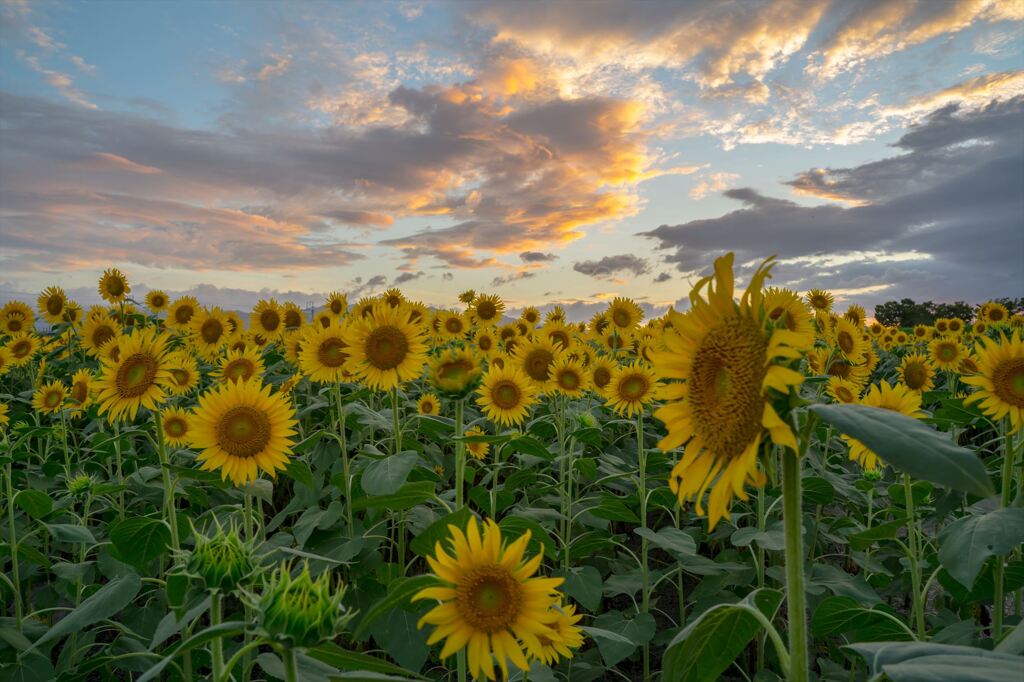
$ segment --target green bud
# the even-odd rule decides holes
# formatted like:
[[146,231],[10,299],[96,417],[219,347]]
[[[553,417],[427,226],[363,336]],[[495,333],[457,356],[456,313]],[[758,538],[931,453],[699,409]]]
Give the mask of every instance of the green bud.
[[345,588],[341,581],[332,586],[330,574],[326,571],[314,580],[310,574],[307,562],[297,577],[292,577],[290,564],[286,563],[280,566],[266,582],[258,603],[259,622],[271,639],[290,647],[312,647],[337,635],[354,614],[342,605]]
[[864,479],[872,482],[881,480],[882,476],[882,471],[880,467],[876,469],[864,470],[863,475]]
[[234,525],[225,530],[217,523],[216,532],[209,536],[195,532],[195,548],[188,554],[187,571],[201,579],[208,590],[218,590],[226,593],[234,591],[254,573],[257,567],[254,548],[252,542],[242,542],[237,529]]
[[90,475],[81,473],[72,477],[66,481],[67,490],[74,496],[82,496],[90,491],[95,483],[94,479]]
[[594,416],[588,412],[586,413],[581,413],[579,416],[579,420],[582,426],[589,428],[593,428],[598,426],[598,422]]

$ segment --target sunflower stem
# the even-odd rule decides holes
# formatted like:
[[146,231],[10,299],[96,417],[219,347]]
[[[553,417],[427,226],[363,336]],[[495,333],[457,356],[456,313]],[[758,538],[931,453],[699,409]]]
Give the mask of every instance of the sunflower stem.
[[907,530],[909,545],[908,560],[910,564],[912,588],[913,594],[912,609],[915,622],[916,634],[919,640],[925,640],[924,604],[922,602],[920,560],[916,516],[912,485],[909,475],[904,474],[903,479],[906,509],[908,515]]
[[170,465],[164,442],[161,413],[157,410],[153,410],[154,425],[158,455],[161,467],[164,490],[164,503],[171,532],[172,548],[177,552],[180,548],[180,542],[174,495],[174,484],[171,476]]
[[455,468],[456,479],[455,484],[455,510],[458,511],[462,509],[464,505],[464,485],[466,458],[465,449],[465,443],[461,440],[464,435],[464,399],[459,399],[456,403],[456,414],[455,435],[456,439]]
[[282,657],[284,665],[285,682],[299,682],[299,678],[297,668],[297,659],[295,649],[291,647],[285,647],[282,653]]
[[782,455],[783,503],[785,539],[785,555],[787,606],[789,625],[789,651],[790,657],[789,682],[805,682],[809,679],[806,610],[804,578],[804,564],[801,492],[801,458],[795,453],[784,451]]
[[[17,534],[16,530],[14,506],[13,475],[12,463],[10,461],[5,464],[6,502],[9,530],[8,544],[10,549],[12,564],[12,576],[14,587],[15,628],[20,632],[23,615],[23,605],[21,594]],[[10,451],[10,445],[6,432],[4,438],[5,451]]]
[[345,501],[346,515],[349,537],[354,537],[354,515],[352,505],[352,482],[350,468],[350,463],[347,445],[346,427],[344,406],[341,399],[340,384],[334,383],[332,388],[337,418],[337,430],[342,458],[343,474],[345,481]]
[[[640,522],[642,530],[647,531],[647,504],[646,455],[644,444],[644,432],[643,407],[637,413],[635,424],[637,443],[638,465],[638,491],[640,506]],[[649,613],[650,607],[650,583],[648,559],[648,540],[645,532],[641,537],[641,548],[640,552],[642,584],[642,603],[641,608],[643,613]],[[645,643],[643,649],[643,679],[650,680],[650,648],[649,643]]]
[[[220,680],[223,674],[224,666],[223,641],[222,637],[217,637],[211,643],[212,676],[214,680]],[[211,595],[210,618],[210,623],[211,627],[215,627],[222,622],[222,597],[219,591],[214,591]]]
[[[1010,506],[1015,454],[1013,443],[1013,433],[1006,416],[1001,422],[1003,453],[1003,459],[1000,503],[1003,508]],[[992,636],[994,641],[998,641],[1002,635],[1005,604],[1005,557],[999,556],[996,560],[993,574],[995,585],[994,590]]]
[[119,519],[123,520],[125,517],[125,501],[124,490],[123,467],[120,436],[119,421],[114,421],[112,425],[113,430],[115,458],[116,476],[118,487],[118,507]]

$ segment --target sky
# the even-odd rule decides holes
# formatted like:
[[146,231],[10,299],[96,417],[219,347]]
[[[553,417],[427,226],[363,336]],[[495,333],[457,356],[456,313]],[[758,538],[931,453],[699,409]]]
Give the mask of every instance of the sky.
[[765,257],[776,255],[773,286],[831,289],[842,304],[872,305],[891,299],[980,302],[993,297],[1024,295],[1024,0],[837,0],[481,2],[0,2],[0,299],[32,299],[45,285],[60,284],[83,305],[96,302],[95,282],[105,267],[126,271],[136,294],[155,288],[196,295],[206,304],[245,310],[264,296],[316,305],[327,291],[344,290],[352,300],[393,286],[432,306],[452,306],[465,288],[500,294],[512,308],[561,304],[574,320],[588,317],[615,296],[632,296],[652,315],[685,305],[690,286],[725,251],[735,251],[741,283]]

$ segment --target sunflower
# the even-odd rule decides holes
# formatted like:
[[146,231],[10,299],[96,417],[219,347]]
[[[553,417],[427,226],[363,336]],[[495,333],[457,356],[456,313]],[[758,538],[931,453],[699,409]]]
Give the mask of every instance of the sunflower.
[[296,373],[286,379],[277,386],[277,391],[282,394],[287,396],[290,395],[303,379],[303,375],[299,373]]
[[116,361],[120,359],[120,336],[108,340],[101,345],[97,350],[95,356],[101,363],[105,359]]
[[965,328],[964,322],[959,318],[950,318],[947,323],[948,333],[954,335],[959,334],[963,332]]
[[369,387],[376,390],[388,390],[419,376],[425,363],[427,348],[423,328],[409,322],[407,309],[403,307],[394,308],[380,303],[374,306],[369,316],[355,319],[344,329],[343,337],[351,349],[348,370]]
[[605,350],[614,353],[621,351],[628,347],[631,343],[630,331],[626,330],[617,331],[614,327],[609,327],[609,329],[598,342]]
[[[878,385],[873,385],[859,402],[863,405],[895,411],[911,417],[920,417],[925,415],[920,409],[921,405],[921,394],[901,384],[891,385],[884,380]],[[849,436],[843,436],[850,448],[850,459],[858,461],[865,470],[874,470],[878,468],[878,458],[876,454],[859,441]]]
[[932,341],[929,345],[929,351],[932,361],[937,368],[944,370],[955,370],[964,356],[966,355],[966,350],[956,338],[942,337]]
[[519,319],[534,328],[540,322],[541,316],[539,311],[536,307],[530,306],[523,309]]
[[772,287],[767,289],[764,293],[764,305],[768,318],[772,322],[780,322],[784,328],[792,332],[813,336],[814,332],[813,318],[807,306],[796,292],[785,289]]
[[169,338],[151,328],[134,330],[118,339],[119,359],[103,358],[100,377],[95,384],[100,415],[106,413],[109,421],[114,422],[124,417],[134,419],[140,407],[152,410],[165,400],[166,390],[172,383],[171,374],[166,365]]
[[440,402],[436,395],[432,393],[425,393],[417,400],[417,411],[420,415],[431,416],[439,415],[440,409]]
[[551,371],[555,363],[562,355],[561,349],[555,346],[550,339],[541,337],[517,344],[514,350],[513,362],[535,383],[541,393],[547,390],[551,383]]
[[574,344],[574,338],[575,330],[560,322],[549,322],[542,327],[537,334],[543,338],[547,338],[562,351],[568,351]]
[[390,288],[381,294],[380,299],[382,301],[391,308],[397,308],[406,303],[406,299],[403,293],[398,288]]
[[230,335],[230,329],[223,311],[216,307],[211,309],[200,309],[191,319],[188,326],[192,343],[199,355],[209,360],[213,359],[225,345]]
[[9,408],[6,403],[0,402],[0,429],[4,428],[9,422],[9,418],[8,414]]
[[567,357],[562,357],[553,364],[551,372],[551,380],[553,392],[572,398],[580,398],[589,387],[590,377],[580,360]]
[[28,364],[39,351],[42,346],[41,339],[31,331],[11,337],[8,341],[6,347],[10,354],[10,361],[12,366],[22,366]]
[[605,388],[611,380],[616,365],[606,357],[602,356],[595,359],[589,368],[590,372],[590,380],[594,387],[599,391]]
[[302,309],[298,304],[289,301],[281,304],[281,315],[285,333],[294,331],[302,327],[306,320],[305,315]]
[[965,375],[976,374],[980,372],[980,366],[978,363],[976,358],[968,355],[962,359],[958,370],[960,374]]
[[617,297],[609,304],[606,314],[608,320],[613,327],[618,330],[630,330],[636,326],[643,318],[643,311],[633,300],[628,298]]
[[429,362],[428,377],[431,384],[444,394],[454,397],[465,393],[473,388],[479,379],[482,372],[479,360],[471,350],[457,348],[453,348],[445,351]]
[[13,366],[11,354],[9,350],[6,346],[0,346],[0,376],[5,375]]
[[861,362],[868,343],[859,327],[845,318],[839,318],[832,330],[832,340],[841,358],[857,364]]
[[282,393],[271,393],[272,387],[254,379],[221,384],[201,396],[192,418],[191,442],[199,452],[197,459],[204,471],[220,469],[222,480],[229,478],[238,486],[256,480],[261,469],[273,478],[286,467],[296,426],[295,410],[289,399]]
[[33,329],[34,323],[34,316],[30,310],[27,316],[24,312],[16,310],[10,310],[0,315],[0,334],[13,335],[25,332]]
[[469,310],[470,317],[476,324],[490,326],[497,325],[501,320],[506,306],[499,296],[495,295],[479,295],[473,301]]
[[935,320],[934,327],[934,331],[941,335],[948,333],[949,329],[949,324],[950,320],[947,318],[939,318]]
[[527,415],[531,406],[536,402],[537,396],[536,384],[527,377],[518,367],[511,366],[501,367],[492,365],[485,375],[477,392],[479,396],[477,402],[487,417],[493,422],[508,426],[521,424]]
[[920,324],[914,327],[912,332],[915,339],[922,341],[930,340],[933,331],[932,327],[928,325]]
[[804,380],[801,374],[783,365],[799,359],[813,341],[809,336],[771,325],[763,308],[761,288],[772,267],[770,258],[755,271],[739,305],[733,299],[733,253],[715,260],[714,275],[700,280],[690,294],[691,309],[684,315],[670,310],[673,328],[663,339],[667,350],[655,355],[655,368],[663,378],[687,380],[667,387],[663,394],[670,401],[654,413],[666,426],[668,434],[658,445],[665,452],[686,443],[685,451],[671,473],[670,486],[681,502],[696,500],[698,513],[703,513],[702,493],[712,486],[709,498],[709,528],[713,528],[721,517],[729,518],[729,507],[734,495],[747,500],[744,483],[762,486],[766,477],[758,467],[757,453],[765,432],[774,443],[797,450],[794,434],[773,408],[771,391],[785,395]]
[[301,347],[298,354],[298,368],[313,381],[320,383],[340,383],[346,376],[345,363],[349,356],[341,327],[333,325],[327,328],[319,327],[309,327],[301,339]]
[[826,313],[830,311],[834,303],[834,297],[830,292],[820,289],[810,289],[806,295],[806,302],[816,311]]
[[837,403],[854,403],[858,402],[862,386],[854,382],[838,377],[830,377],[826,387],[827,394]]
[[1006,323],[1010,316],[1010,314],[1006,306],[999,302],[991,301],[984,306],[984,320],[993,325],[997,325]]
[[545,322],[559,321],[564,322],[566,318],[566,313],[562,307],[556,305],[545,314]]
[[861,305],[851,304],[849,307],[843,317],[858,327],[862,327],[865,323],[866,317],[866,311]]
[[[466,451],[477,460],[484,460],[489,452],[490,448],[490,444],[485,441],[465,441]],[[477,436],[484,436],[485,434],[479,427],[473,426],[468,429],[464,432],[464,436],[468,437]]]
[[198,301],[192,296],[182,296],[173,302],[168,309],[166,324],[172,329],[187,330],[189,324],[192,318],[200,308]]
[[171,407],[161,411],[163,438],[166,444],[176,448],[185,447],[189,444],[189,437],[192,426],[190,413],[179,407]]
[[42,414],[51,414],[60,411],[64,405],[67,394],[67,388],[58,380],[54,380],[42,386],[33,394],[32,405],[35,410]]
[[97,356],[101,347],[108,341],[120,335],[120,328],[115,321],[107,317],[87,317],[80,339],[82,345],[91,356]]
[[498,350],[498,340],[490,327],[482,327],[476,333],[474,337],[474,343],[478,351],[486,358],[493,356]]
[[923,354],[913,353],[904,357],[899,369],[900,376],[902,383],[912,390],[920,393],[931,390],[933,386],[933,380],[935,372],[929,357]]
[[356,302],[351,312],[351,316],[358,318],[366,318],[372,315],[373,308],[378,304],[378,300],[371,297],[363,297]]
[[607,311],[599,311],[594,314],[588,324],[588,330],[592,338],[598,339],[602,337],[607,328],[611,324],[607,315]]
[[184,351],[176,351],[168,354],[165,359],[165,365],[171,377],[168,390],[172,395],[185,395],[199,385],[200,377],[197,360],[192,354]]
[[91,390],[94,377],[91,371],[87,369],[80,369],[74,373],[68,395],[68,400],[73,414],[81,414],[92,403],[92,395]]
[[344,315],[348,307],[348,301],[346,295],[340,292],[335,291],[328,294],[324,308],[326,313],[336,320],[340,320]]
[[124,300],[131,290],[126,277],[118,268],[109,268],[103,272],[98,284],[98,293],[103,299],[112,304],[119,303]]
[[550,638],[544,634],[538,635],[541,646],[541,654],[535,658],[549,667],[557,663],[560,658],[573,658],[573,649],[579,648],[583,643],[582,631],[575,625],[582,619],[582,614],[577,614],[575,605],[570,604],[561,606],[555,609],[559,616],[552,627],[557,631],[558,637]]
[[335,318],[327,311],[321,311],[314,315],[313,325],[326,328],[334,324]]
[[67,298],[63,288],[52,286],[43,290],[39,296],[37,302],[37,306],[40,313],[46,321],[52,324],[58,324],[62,322],[62,318],[67,302]]
[[306,335],[311,333],[315,327],[306,327],[308,328],[291,331],[285,335],[283,343],[283,348],[285,359],[295,367],[299,367],[300,357],[305,339]]
[[1024,426],[1024,341],[1017,335],[1007,336],[1000,331],[998,340],[982,338],[976,347],[977,361],[977,373],[963,378],[964,382],[979,389],[966,398],[967,403],[980,401],[980,409],[993,419],[1009,418],[1012,432],[1019,432]]
[[502,540],[500,528],[491,520],[485,521],[483,533],[479,532],[475,518],[471,517],[464,532],[452,524],[448,527],[451,534],[450,555],[439,542],[435,546],[435,556],[426,559],[443,585],[422,589],[412,597],[413,601],[430,599],[442,602],[419,619],[418,628],[428,624],[436,626],[428,640],[428,646],[446,639],[440,655],[442,660],[467,647],[470,675],[495,679],[492,657],[496,659],[504,677],[508,678],[508,662],[523,670],[530,669],[524,650],[535,659],[544,655],[539,636],[554,640],[562,639],[555,627],[559,613],[551,606],[560,603],[561,596],[557,589],[564,579],[533,577],[542,562],[542,554],[526,560],[524,554],[531,535],[529,530],[507,546]]
[[606,399],[606,405],[621,415],[632,416],[641,411],[654,399],[657,385],[657,377],[653,370],[639,362],[634,362],[615,369],[608,383],[601,392]]
[[1024,314],[1017,313],[1011,316],[1009,322],[1011,328],[1019,330],[1024,328]]
[[260,300],[254,307],[250,316],[250,329],[264,337],[269,341],[275,340],[284,332],[284,323],[281,307],[274,298],[269,300]]
[[242,350],[231,350],[219,360],[218,367],[211,375],[214,379],[224,382],[246,381],[263,376],[265,366],[259,348],[252,346],[247,346]]
[[975,323],[972,326],[972,333],[977,336],[985,336],[989,329],[989,324],[982,320],[973,322]]
[[437,313],[438,327],[438,333],[440,338],[445,340],[458,339],[463,338],[468,330],[469,326],[466,320],[462,314],[454,311],[446,311],[444,310]]
[[468,289],[460,293],[458,297],[459,301],[467,305],[471,305],[477,296],[476,291],[472,289]]

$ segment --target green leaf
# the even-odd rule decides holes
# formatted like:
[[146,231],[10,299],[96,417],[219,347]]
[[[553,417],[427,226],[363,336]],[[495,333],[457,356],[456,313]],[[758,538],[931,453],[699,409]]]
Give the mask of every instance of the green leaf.
[[668,552],[681,560],[689,558],[697,554],[696,542],[690,535],[676,528],[670,527],[664,527],[655,532],[647,528],[635,528],[633,532],[642,537],[648,539],[650,543]]
[[460,510],[447,515],[434,522],[412,540],[409,545],[411,550],[420,556],[433,556],[436,542],[441,542],[443,547],[450,536],[449,525],[453,525],[464,530],[471,515],[469,508],[465,507]]
[[400,489],[419,460],[419,453],[412,451],[405,451],[368,463],[363,473],[361,481],[363,490],[369,495],[373,496],[393,494]]
[[420,670],[430,654],[430,648],[426,643],[430,629],[421,629],[417,627],[418,615],[398,608],[393,608],[371,628],[374,640],[388,655],[402,666],[411,670]]
[[1024,671],[1024,657],[989,651],[973,647],[920,642],[880,642],[854,644],[845,646],[864,657],[871,675],[885,674],[895,682],[931,682],[935,680],[957,680],[963,682],[1019,682]]
[[906,528],[907,522],[907,518],[903,518],[876,525],[851,535],[847,538],[851,548],[862,551],[870,547],[876,542],[880,540],[886,540],[898,538],[898,532]]
[[145,567],[149,562],[163,554],[171,543],[171,530],[163,520],[154,519],[143,517],[130,517],[114,524],[109,530],[111,541],[123,559],[140,568]]
[[911,632],[899,622],[886,615],[894,615],[888,610],[880,606],[873,608],[864,608],[853,599],[846,596],[832,596],[823,600],[815,611],[811,620],[811,629],[814,634],[825,636],[839,634],[849,634],[855,641],[867,641],[906,640],[913,639]]
[[999,642],[994,651],[1007,654],[1018,655],[1024,653],[1024,622],[1021,622],[1007,635]]
[[209,626],[188,638],[179,642],[166,651],[165,657],[155,664],[136,680],[136,682],[147,682],[158,677],[169,664],[180,654],[205,644],[218,638],[235,636],[245,631],[245,623],[232,621]]
[[948,434],[932,429],[918,420],[891,410],[853,404],[813,405],[807,408],[843,433],[858,440],[895,468],[915,478],[983,497],[994,495],[995,490],[982,461],[971,451],[953,443]]
[[502,531],[502,536],[510,542],[518,538],[528,531],[532,534],[528,546],[528,551],[532,554],[541,551],[550,559],[555,559],[557,555],[557,548],[555,543],[551,538],[547,530],[535,521],[524,517],[514,516],[506,516],[499,524]]
[[601,604],[603,584],[601,573],[595,567],[588,565],[570,567],[568,571],[561,573],[565,581],[562,587],[563,591],[589,611],[593,612],[598,610]]
[[804,503],[818,505],[825,505],[830,503],[835,497],[835,490],[833,485],[825,479],[820,477],[807,477],[802,480],[802,495]]
[[940,533],[939,561],[958,582],[970,589],[988,557],[1005,555],[1024,542],[1024,507],[1009,507],[996,510],[984,515],[964,517],[951,524]]
[[[307,656],[299,652],[296,652],[297,679],[306,682],[330,682],[331,678],[338,674],[337,669]],[[273,678],[280,680],[286,680],[286,674],[282,660],[274,653],[267,652],[260,654],[255,661],[265,673]]]
[[529,436],[521,436],[510,441],[509,445],[516,451],[550,461],[554,460],[555,456],[545,446],[535,439]]
[[358,511],[369,508],[383,508],[398,511],[408,509],[433,497],[435,492],[435,484],[430,481],[419,481],[417,482],[407,483],[392,494],[372,497],[363,497],[356,500],[353,504],[353,510]]
[[407,605],[411,597],[424,588],[438,584],[437,579],[432,576],[425,575],[409,578],[400,578],[393,581],[389,587],[387,596],[376,602],[373,608],[369,610],[352,632],[352,641],[359,640],[369,627],[379,618],[396,607]]
[[[418,674],[370,655],[345,650],[333,643],[326,643],[305,652],[308,656],[339,669],[365,671],[403,676],[420,680],[426,679]],[[145,682],[143,679],[138,682]]]
[[627,640],[629,644],[595,634],[594,638],[606,666],[612,667],[629,656],[638,648],[649,642],[653,637],[657,628],[654,618],[648,613],[639,613],[631,618],[619,611],[609,611],[598,616],[594,621],[594,627],[599,630],[608,631],[620,635]]
[[41,491],[32,489],[20,490],[15,496],[14,501],[15,505],[20,508],[32,518],[39,519],[45,516],[51,512],[53,507],[52,499],[48,495]]
[[79,632],[96,622],[109,618],[120,611],[132,601],[141,589],[141,578],[132,572],[123,576],[113,579],[85,600],[76,608],[55,624],[33,644],[33,649],[60,638],[73,632]]
[[781,591],[759,588],[736,604],[722,604],[711,607],[680,632],[668,645],[663,661],[664,679],[676,682],[701,682],[717,680],[762,628],[761,623],[752,612],[755,608],[770,621],[784,598]]
[[45,524],[52,536],[57,540],[61,542],[95,544],[95,538],[89,529],[83,526],[72,524]]
[[297,482],[301,483],[312,490],[313,488],[313,476],[309,466],[304,460],[292,458],[288,462],[284,470],[285,474]]
[[755,527],[744,527],[736,530],[730,538],[733,545],[739,547],[745,547],[754,542],[768,550],[773,551],[779,551],[785,548],[784,532],[780,529],[770,529],[762,531]]
[[634,523],[638,523],[639,519],[633,511],[620,499],[614,495],[610,494],[604,494],[598,506],[589,509],[590,513],[599,518],[615,521],[622,521]]
[[53,665],[48,658],[36,655],[31,655],[18,658],[10,667],[4,667],[0,672],[0,682],[47,682],[56,679],[56,673]]

